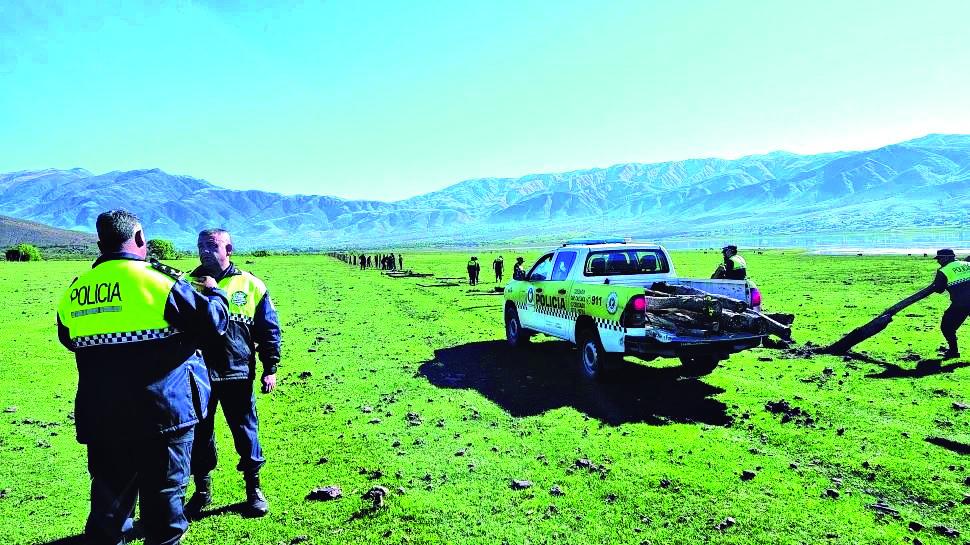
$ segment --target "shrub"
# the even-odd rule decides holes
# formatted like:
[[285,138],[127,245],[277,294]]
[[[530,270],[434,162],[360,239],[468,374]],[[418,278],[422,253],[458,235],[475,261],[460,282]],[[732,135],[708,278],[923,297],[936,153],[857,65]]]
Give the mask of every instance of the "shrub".
[[255,257],[266,257],[270,256],[268,251],[263,249],[259,249],[252,252],[252,256]]
[[39,249],[32,244],[20,243],[15,247],[7,250],[5,254],[7,261],[41,261],[42,257]]
[[164,239],[152,239],[147,242],[148,248],[148,256],[155,259],[164,260],[176,259],[179,256],[172,242]]

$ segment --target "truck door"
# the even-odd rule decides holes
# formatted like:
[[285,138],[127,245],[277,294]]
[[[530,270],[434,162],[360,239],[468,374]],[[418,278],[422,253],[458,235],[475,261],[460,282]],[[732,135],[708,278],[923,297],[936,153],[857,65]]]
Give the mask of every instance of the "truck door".
[[548,321],[548,316],[541,312],[538,297],[543,294],[552,276],[553,254],[547,254],[539,259],[526,275],[526,291],[525,308],[519,312],[519,317],[523,327],[550,334],[555,329]]
[[557,336],[563,338],[569,338],[574,326],[575,319],[569,311],[568,297],[570,272],[576,263],[577,252],[573,250],[560,250],[555,255],[550,280],[543,283],[542,292],[537,295],[537,302],[548,316],[549,323],[553,333]]

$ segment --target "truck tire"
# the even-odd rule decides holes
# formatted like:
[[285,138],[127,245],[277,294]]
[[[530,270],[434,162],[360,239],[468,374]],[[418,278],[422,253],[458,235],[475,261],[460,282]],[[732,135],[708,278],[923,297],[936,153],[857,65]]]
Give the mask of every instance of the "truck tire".
[[588,327],[580,330],[577,336],[577,342],[579,369],[583,376],[591,380],[604,380],[623,356],[606,352],[596,330]]
[[510,305],[505,308],[505,322],[506,338],[509,345],[514,348],[519,348],[530,344],[531,338],[531,332],[522,327],[515,307]]
[[717,367],[720,361],[726,359],[717,354],[684,354],[679,357],[685,371],[683,376],[703,376],[712,373]]

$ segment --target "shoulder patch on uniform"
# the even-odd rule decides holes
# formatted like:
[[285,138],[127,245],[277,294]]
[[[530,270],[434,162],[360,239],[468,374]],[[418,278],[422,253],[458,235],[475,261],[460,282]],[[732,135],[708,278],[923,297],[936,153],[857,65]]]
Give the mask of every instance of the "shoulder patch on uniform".
[[176,280],[180,280],[184,277],[185,273],[173,267],[162,263],[155,259],[151,259],[150,262],[152,268]]

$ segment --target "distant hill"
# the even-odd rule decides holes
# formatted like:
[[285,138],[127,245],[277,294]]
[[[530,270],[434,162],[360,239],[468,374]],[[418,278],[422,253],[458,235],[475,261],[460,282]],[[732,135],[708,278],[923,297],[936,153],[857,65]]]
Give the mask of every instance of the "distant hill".
[[97,238],[94,234],[56,228],[36,222],[18,219],[0,215],[0,249],[5,249],[20,243],[27,243],[42,247],[72,247],[96,249]]
[[537,174],[516,178],[489,178],[464,181],[439,191],[396,202],[348,200],[335,197],[229,190],[192,177],[171,175],[157,169],[93,174],[82,169],[31,171],[0,174],[0,213],[64,228],[91,231],[96,214],[109,208],[126,207],[142,216],[149,236],[172,239],[185,248],[193,246],[197,231],[218,225],[232,230],[243,247],[374,245],[419,242],[477,243],[481,241],[621,233],[652,238],[713,233],[773,234],[837,230],[891,229],[965,225],[970,196],[970,136],[937,134],[872,150],[805,155],[777,152],[731,160],[711,158],[648,164],[632,163],[565,173]]

